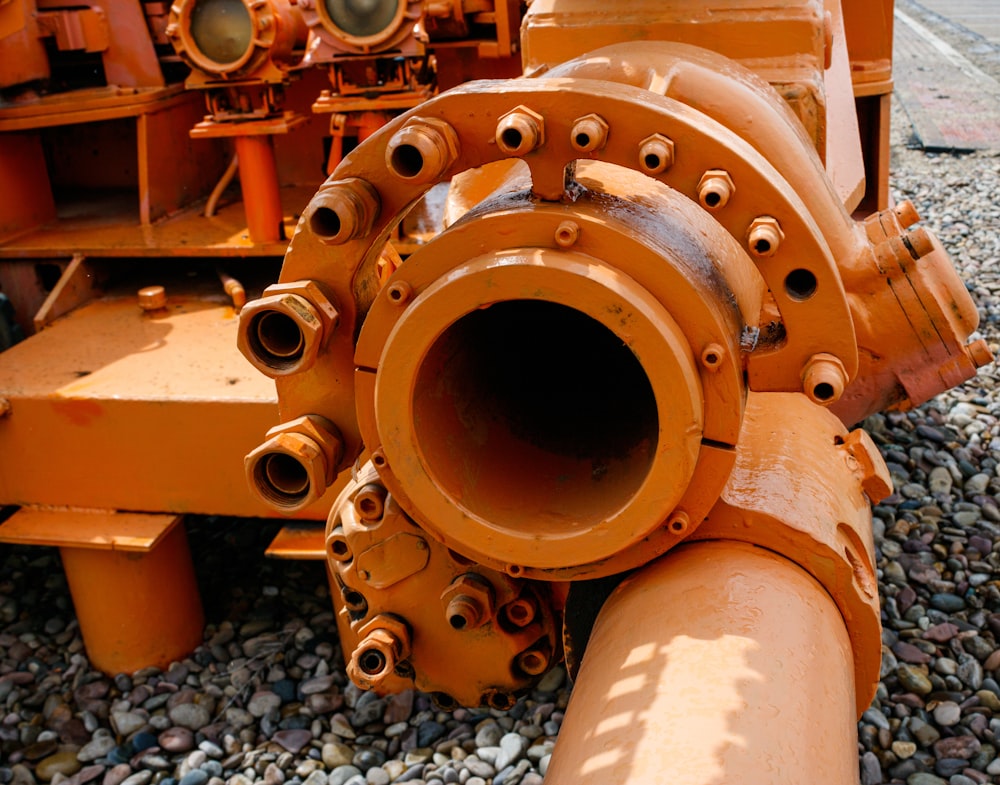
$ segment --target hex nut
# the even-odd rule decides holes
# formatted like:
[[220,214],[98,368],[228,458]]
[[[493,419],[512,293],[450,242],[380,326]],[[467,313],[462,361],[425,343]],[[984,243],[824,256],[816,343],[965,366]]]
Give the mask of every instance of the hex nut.
[[256,369],[272,378],[290,375],[304,371],[311,367],[339,322],[339,312],[314,281],[301,281],[274,285],[267,288],[262,297],[246,304],[241,310],[237,342],[238,349]]
[[753,220],[747,232],[747,240],[750,253],[757,257],[768,257],[773,255],[777,250],[785,236],[777,219],[770,216],[760,216]]
[[702,176],[697,187],[698,200],[703,207],[709,210],[721,209],[726,205],[736,190],[735,184],[728,172],[720,169],[712,169],[706,171]]
[[[379,614],[359,630],[359,642],[351,654],[346,670],[349,677],[359,688],[367,690],[376,689],[390,677],[397,666],[410,655],[410,634],[407,625],[401,620],[385,614]],[[376,670],[365,662],[366,657],[372,655],[383,664]]]
[[638,158],[641,170],[650,175],[657,175],[663,173],[673,165],[675,158],[675,145],[673,141],[664,135],[657,133],[642,140],[639,144]]
[[282,512],[292,512],[305,508],[320,498],[327,487],[328,466],[322,450],[310,437],[300,433],[280,433],[271,437],[245,457],[245,471],[249,487],[264,503]]
[[323,185],[309,203],[305,212],[305,223],[319,240],[328,245],[338,245],[369,234],[379,213],[380,202],[378,193],[370,183],[359,178],[349,178]]
[[500,150],[505,154],[511,156],[523,156],[543,145],[545,140],[544,125],[544,119],[541,115],[525,106],[520,105],[499,118],[495,133],[495,140]]
[[411,119],[389,139],[385,153],[386,165],[393,174],[401,179],[420,184],[435,182],[448,170],[458,157],[460,149],[458,135],[449,123],[436,118],[415,117]]
[[336,425],[326,418],[315,414],[308,414],[288,421],[272,428],[267,432],[266,437],[273,437],[283,433],[299,434],[308,437],[319,447],[327,464],[328,470],[324,480],[326,485],[331,484],[336,477],[338,468],[344,457],[344,443],[340,432]]
[[599,115],[592,113],[579,118],[575,121],[571,131],[570,140],[572,146],[577,152],[588,153],[599,151],[605,147],[609,131],[609,124]]
[[476,629],[494,617],[494,591],[488,580],[474,573],[466,573],[455,578],[441,594],[441,600],[446,612],[446,618],[450,626],[457,630]]

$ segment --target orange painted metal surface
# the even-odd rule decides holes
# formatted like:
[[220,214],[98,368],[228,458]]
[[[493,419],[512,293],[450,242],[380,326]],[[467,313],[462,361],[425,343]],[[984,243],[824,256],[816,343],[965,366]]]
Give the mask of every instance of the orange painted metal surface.
[[[61,546],[91,659],[105,669],[129,668],[150,653],[95,616],[110,591],[135,593],[189,567],[180,525],[140,558],[121,551],[122,517],[59,517],[60,537],[48,537],[39,504],[168,513],[289,516],[327,526],[289,524],[270,547],[274,557],[326,559],[349,677],[364,690],[424,689],[441,704],[507,708],[561,657],[580,677],[549,778],[557,782],[662,782],[665,755],[671,780],[767,779],[767,768],[852,782],[855,714],[866,706],[878,677],[880,638],[869,507],[891,488],[872,440],[844,427],[883,407],[908,408],[967,378],[992,357],[983,343],[966,344],[978,318],[944,251],[907,204],[889,209],[887,179],[892,4],[803,0],[731,3],[569,0],[373,3],[362,22],[325,3],[237,0],[221,21],[194,0],[160,11],[113,0],[74,9],[15,1],[0,8],[0,53],[24,52],[26,71],[0,64],[0,85],[17,89],[18,103],[0,104],[0,186],[25,195],[0,209],[0,285],[31,304],[20,322],[39,333],[0,356],[0,503],[25,505],[0,535]],[[60,46],[103,60],[109,77],[59,96],[35,92],[47,66],[58,69]],[[806,765],[803,729],[819,726],[829,745]],[[179,620],[157,646],[175,653],[194,644]],[[51,63],[31,60],[39,36],[52,36]],[[187,589],[163,614],[174,620],[191,610]],[[154,53],[168,41],[194,72]],[[705,673],[707,644],[727,678]],[[607,603],[595,585],[617,583],[632,575]],[[241,197],[227,187],[238,171]]]
[[88,655],[94,667],[109,673],[129,673],[150,665],[165,667],[194,648],[201,641],[204,618],[182,518],[176,515],[147,515],[90,510],[22,508],[0,527],[0,543],[58,546]]
[[595,785],[607,783],[678,783],[698,785],[723,782],[762,783],[821,781],[843,785],[857,783],[855,703],[847,629],[822,585],[778,554],[730,541],[682,546],[625,581],[606,603],[594,628],[544,781],[558,785]]

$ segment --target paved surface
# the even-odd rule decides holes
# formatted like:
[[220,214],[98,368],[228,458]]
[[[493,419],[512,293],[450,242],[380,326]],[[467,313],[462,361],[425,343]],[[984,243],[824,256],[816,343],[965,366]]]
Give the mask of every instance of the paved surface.
[[979,35],[994,44],[1000,45],[1000,2],[996,0],[919,0],[920,5]]
[[[985,31],[995,27],[1000,34],[1000,2],[973,0],[920,0],[920,2],[898,2],[896,10],[894,69],[896,97],[900,100],[913,125],[916,138],[924,149],[942,151],[1000,150],[1000,82],[977,66],[966,54],[971,49],[992,51],[1000,48],[966,25],[956,25],[953,17],[945,17],[945,13],[959,15],[973,23],[973,7],[975,7],[975,24]],[[941,8],[929,14],[927,7],[932,5]]]

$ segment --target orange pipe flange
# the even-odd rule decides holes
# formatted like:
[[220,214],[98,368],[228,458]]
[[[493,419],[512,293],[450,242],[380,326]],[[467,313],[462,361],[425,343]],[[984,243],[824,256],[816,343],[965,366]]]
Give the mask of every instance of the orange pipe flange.
[[590,638],[545,779],[547,785],[645,785],[668,782],[672,785],[713,785],[724,781],[750,784],[814,781],[818,771],[829,785],[857,784],[855,698],[851,646],[842,616],[822,586],[795,564],[772,552],[739,543],[718,541],[684,546],[644,568],[621,585],[603,607]]
[[255,243],[277,242],[285,237],[276,160],[272,137],[266,135],[235,136],[235,141],[243,199],[250,238]]

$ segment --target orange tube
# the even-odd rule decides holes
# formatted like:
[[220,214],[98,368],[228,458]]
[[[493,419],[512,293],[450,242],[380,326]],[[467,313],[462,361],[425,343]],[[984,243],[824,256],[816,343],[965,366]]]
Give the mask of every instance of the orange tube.
[[94,668],[108,674],[129,673],[147,666],[165,667],[191,652],[201,641],[204,618],[184,526],[175,526],[154,548],[144,552],[74,547],[61,547],[60,552],[88,657]]
[[821,585],[790,561],[767,550],[728,541],[714,541],[678,548],[626,580],[605,604],[592,633],[558,741],[545,777],[546,785],[650,785],[657,782],[681,785],[797,783],[814,781],[818,772],[828,785],[857,783],[854,679],[850,644],[842,616]]
[[284,238],[283,215],[280,198],[276,159],[272,139],[268,135],[235,136],[235,143],[239,166],[239,173],[250,239],[256,243],[275,242]]

